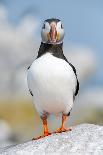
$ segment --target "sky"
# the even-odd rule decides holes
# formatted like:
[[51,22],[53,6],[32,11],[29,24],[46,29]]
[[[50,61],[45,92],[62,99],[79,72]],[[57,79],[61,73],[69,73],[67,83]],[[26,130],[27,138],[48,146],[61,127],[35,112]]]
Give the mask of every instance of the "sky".
[[[96,77],[100,83],[103,83],[103,74],[101,71],[101,65],[103,65],[102,59],[103,57],[103,42],[102,44],[103,38],[103,1],[101,0],[74,0],[64,0],[66,1],[60,0],[49,0],[51,1],[46,0],[40,1],[42,0],[28,0],[30,1],[24,0],[6,0],[2,1],[6,7],[8,11],[8,15],[9,19],[13,24],[17,25],[23,16],[28,13],[33,15],[42,23],[45,19],[53,17],[60,18],[63,22],[63,23],[65,30],[65,38],[64,42],[67,44],[78,44],[92,48],[94,50],[94,54],[98,60],[99,64],[99,65]],[[39,39],[40,37],[40,28],[38,32]]]

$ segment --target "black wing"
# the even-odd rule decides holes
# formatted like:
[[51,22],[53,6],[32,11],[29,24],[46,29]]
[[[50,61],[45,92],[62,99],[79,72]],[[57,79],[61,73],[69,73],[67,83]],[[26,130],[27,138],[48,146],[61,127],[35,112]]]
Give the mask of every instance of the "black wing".
[[69,62],[68,62],[67,58],[63,55],[63,57],[62,57],[65,61],[69,63],[69,64],[72,68],[75,74],[77,82],[75,93],[74,95],[76,96],[78,94],[79,88],[79,82],[77,76],[76,70],[74,66]]
[[29,91],[31,95],[32,97],[33,95],[33,94],[31,90],[29,88]]
[[77,78],[77,75],[75,67],[69,62],[68,61],[69,64],[72,68],[76,76],[77,82],[75,93],[74,95],[76,96],[78,94],[79,88],[79,82]]
[[28,71],[30,69],[30,65],[27,69]]
[[[33,95],[33,94],[31,90],[29,88],[29,91],[31,95],[32,97]],[[30,65],[27,69],[28,71],[30,69]]]

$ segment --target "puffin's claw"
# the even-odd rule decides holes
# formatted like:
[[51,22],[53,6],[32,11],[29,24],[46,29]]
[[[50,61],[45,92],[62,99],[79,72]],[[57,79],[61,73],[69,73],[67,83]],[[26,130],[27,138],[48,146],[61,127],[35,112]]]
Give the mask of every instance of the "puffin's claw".
[[31,140],[37,140],[45,137],[51,135],[51,133],[44,133],[44,134],[40,136],[35,138],[35,137]]
[[70,128],[62,128],[62,127],[58,129],[53,133],[59,133],[69,131],[73,130]]

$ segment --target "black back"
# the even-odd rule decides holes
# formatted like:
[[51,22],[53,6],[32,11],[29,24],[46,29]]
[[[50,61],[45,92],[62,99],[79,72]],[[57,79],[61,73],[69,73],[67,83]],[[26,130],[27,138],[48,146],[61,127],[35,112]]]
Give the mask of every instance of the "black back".
[[52,22],[58,23],[60,20],[55,18],[53,18],[45,20],[45,22],[48,22],[50,24]]

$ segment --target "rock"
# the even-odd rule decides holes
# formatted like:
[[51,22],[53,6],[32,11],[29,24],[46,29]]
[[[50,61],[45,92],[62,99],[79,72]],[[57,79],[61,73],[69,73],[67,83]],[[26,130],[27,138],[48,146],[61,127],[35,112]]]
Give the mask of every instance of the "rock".
[[12,130],[10,126],[5,120],[1,119],[0,120],[0,149],[4,147],[9,146],[14,144],[14,140],[15,138],[13,136]]
[[1,119],[0,120],[0,144],[2,141],[6,141],[10,139],[8,138],[10,138],[12,134],[10,133],[12,133],[11,130],[10,126],[9,125],[5,120]]
[[2,155],[41,155],[50,155],[54,154],[57,155],[79,155],[102,155],[103,153],[103,126],[100,126],[92,124],[81,124],[81,125],[74,126],[72,131],[58,134],[54,134],[50,136],[35,141],[31,141],[21,144],[2,149],[0,153]]

